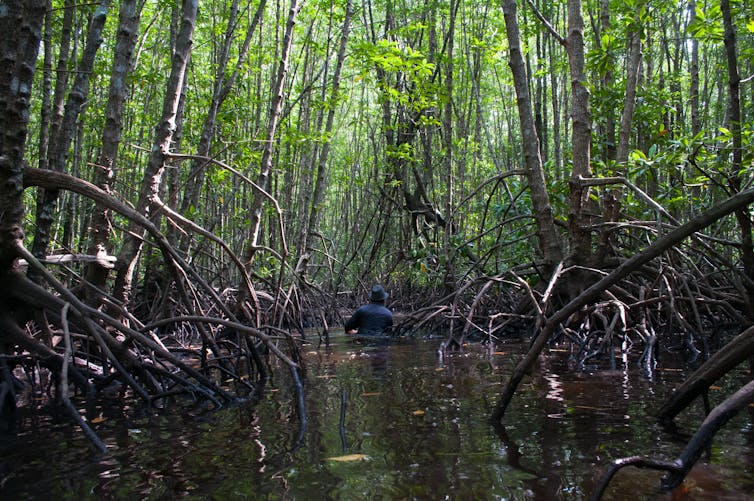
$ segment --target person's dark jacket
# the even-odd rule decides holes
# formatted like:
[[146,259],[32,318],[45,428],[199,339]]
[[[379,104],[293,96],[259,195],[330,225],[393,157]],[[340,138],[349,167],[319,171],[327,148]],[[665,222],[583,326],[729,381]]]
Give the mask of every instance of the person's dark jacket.
[[377,336],[386,335],[388,330],[393,324],[393,315],[391,311],[380,302],[371,302],[357,309],[344,325],[345,331],[350,331],[358,328],[358,336]]

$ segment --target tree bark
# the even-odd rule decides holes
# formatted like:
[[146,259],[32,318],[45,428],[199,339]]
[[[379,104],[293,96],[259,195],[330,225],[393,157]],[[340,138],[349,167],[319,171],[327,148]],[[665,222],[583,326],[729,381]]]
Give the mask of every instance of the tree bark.
[[[527,176],[538,231],[539,249],[544,259],[546,274],[551,273],[562,257],[561,247],[554,223],[539,145],[539,141],[532,113],[528,82],[520,42],[520,34],[517,17],[516,0],[503,0],[503,9],[509,46],[509,63],[513,76],[522,136],[522,145]],[[547,280],[550,276],[546,276],[542,279]]]
[[[92,182],[109,194],[114,179],[114,170],[123,127],[123,108],[128,94],[127,77],[130,72],[137,38],[140,13],[137,0],[122,0],[119,9],[119,24],[116,44],[114,48],[112,65],[101,148],[94,170]],[[88,254],[93,255],[107,253],[110,246],[111,222],[109,209],[99,204],[95,204],[89,229],[90,240]],[[109,269],[97,263],[87,264],[84,275],[87,301],[92,305],[105,289]]]
[[[6,274],[14,269],[17,254],[15,249],[23,240],[23,177],[24,155],[28,130],[29,110],[34,72],[42,35],[41,31],[46,9],[46,0],[6,0],[0,10],[0,57],[0,185],[2,192],[0,199],[0,274]],[[0,309],[8,313],[5,307]]]
[[[569,184],[569,218],[568,225],[570,240],[570,258],[574,265],[584,265],[589,263],[592,252],[591,243],[591,231],[586,210],[589,198],[589,188],[581,185],[579,178],[591,177],[591,146],[592,120],[589,102],[590,93],[588,89],[585,70],[584,25],[581,0],[567,0],[568,13],[566,46],[569,62],[571,83],[572,157],[573,162]],[[580,276],[573,281],[574,295],[584,286],[584,277]]]
[[18,249],[23,244],[24,234],[23,172],[25,161],[25,150],[35,69],[47,4],[46,0],[5,0],[0,7],[0,107],[0,283],[4,284],[0,289],[0,353],[3,357],[0,373],[0,394],[5,395],[0,401],[0,419],[12,415],[16,407],[14,382],[10,370],[5,363],[5,354],[12,352],[16,344],[12,330],[21,330],[20,326],[29,318],[28,305],[20,302],[11,297],[14,281],[23,279],[18,268]]
[[[136,205],[137,211],[149,218],[153,218],[157,200],[168,155],[175,130],[181,90],[185,76],[188,60],[191,52],[192,40],[199,0],[183,0],[180,29],[176,41],[176,46],[172,58],[171,72],[163,102],[163,107],[160,122],[156,128],[154,141],[147,166],[145,170],[139,197]],[[143,241],[144,230],[130,222],[116,265],[117,273],[113,294],[116,300],[125,306],[129,305],[134,272]]]

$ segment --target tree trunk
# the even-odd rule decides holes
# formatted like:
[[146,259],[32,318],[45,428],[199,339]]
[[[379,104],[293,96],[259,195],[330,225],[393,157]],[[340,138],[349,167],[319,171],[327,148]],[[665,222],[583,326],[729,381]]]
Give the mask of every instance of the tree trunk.
[[457,289],[454,254],[452,239],[455,224],[454,217],[455,193],[462,184],[462,179],[456,180],[454,169],[456,163],[453,138],[454,124],[453,116],[454,110],[454,52],[456,19],[458,10],[458,0],[449,0],[449,16],[447,32],[445,39],[445,80],[444,84],[445,96],[442,124],[443,162],[446,194],[444,202],[445,223],[443,236],[444,272],[443,282],[445,294],[451,294]]
[[[181,91],[191,50],[193,32],[196,20],[198,0],[184,0],[180,27],[172,60],[171,72],[164,98],[161,118],[155,132],[155,137],[147,166],[145,170],[142,185],[136,206],[138,211],[149,218],[153,218],[167,158],[175,130]],[[126,307],[129,305],[134,272],[144,235],[144,230],[131,222],[128,227],[116,266],[117,272],[113,294],[116,300]]]
[[[527,77],[520,42],[520,34],[518,25],[516,0],[503,0],[503,8],[510,53],[509,65],[513,74],[516,92],[519,117],[521,125],[522,141],[527,178],[529,184],[539,240],[539,249],[544,259],[545,269],[548,275],[561,260],[562,254],[560,244],[554,223],[539,146],[539,141],[533,118]],[[547,280],[550,276],[546,276],[542,279]]]
[[[24,153],[26,144],[33,80],[47,4],[46,0],[5,0],[0,8],[0,59],[0,151],[0,282],[3,286],[0,290],[0,347],[2,362],[0,373],[0,419],[12,417],[16,408],[15,395],[15,382],[5,362],[5,355],[11,353],[16,342],[12,333],[29,319],[28,304],[23,304],[10,296],[15,280],[23,278],[17,266],[20,248],[24,240],[23,225],[24,220],[23,185]],[[5,423],[0,423],[0,429],[5,429]]]
[[[262,210],[268,195],[266,191],[269,183],[270,172],[272,168],[276,139],[276,131],[281,115],[284,96],[284,88],[289,65],[289,61],[293,36],[293,31],[300,6],[297,0],[291,0],[283,40],[283,44],[273,89],[273,96],[269,113],[264,146],[258,175],[256,179],[251,211],[247,248],[244,259],[248,270],[250,270],[255,256],[259,248],[259,243],[262,218]],[[242,307],[245,301],[253,291],[248,290],[248,284],[243,284],[239,289],[238,306]]]
[[[102,135],[102,146],[94,170],[92,182],[109,194],[114,179],[114,169],[123,127],[123,108],[128,94],[127,77],[130,72],[135,44],[137,39],[140,11],[137,0],[122,0],[119,9],[119,25],[116,44],[114,50],[107,105],[105,113],[105,124]],[[109,210],[101,205],[95,204],[89,229],[90,240],[88,254],[93,255],[107,253],[110,246],[111,223]],[[96,262],[87,265],[85,271],[86,296],[88,303],[94,305],[105,287],[109,269]]]
[[[601,110],[605,118],[605,125],[604,133],[600,135],[604,140],[603,151],[604,162],[616,159],[616,136],[615,117],[614,111],[609,105]],[[600,0],[600,37],[607,35],[611,27],[610,14],[610,0]],[[601,82],[603,92],[609,92],[610,88],[613,85],[614,79],[612,64],[606,70]],[[604,49],[609,50],[609,47]]]
[[636,102],[636,94],[638,83],[639,72],[641,65],[642,52],[640,34],[637,28],[631,28],[629,34],[630,41],[629,48],[629,55],[627,65],[626,87],[623,111],[621,116],[619,138],[616,156],[616,160],[619,165],[626,163],[628,159],[629,143],[631,135],[634,109]]
[[[572,158],[573,162],[569,184],[569,214],[568,227],[570,239],[570,260],[573,265],[583,266],[590,264],[592,252],[590,220],[586,210],[589,206],[589,188],[580,183],[580,178],[590,177],[592,119],[589,101],[590,93],[588,89],[585,70],[584,25],[581,0],[567,0],[568,16],[568,32],[566,43],[571,78]],[[576,271],[570,283],[571,297],[576,297],[587,284],[588,276]]]
[[[700,102],[699,71],[699,44],[697,38],[692,36],[689,41],[690,47],[690,60],[689,69],[690,75],[689,92],[692,136],[696,136],[701,130],[701,123],[699,109]],[[693,20],[696,14],[696,0],[689,0],[688,9],[689,23]]]
[[[48,0],[47,12],[45,16],[43,42],[44,49],[42,79],[42,101],[40,109],[39,129],[38,157],[37,161],[38,168],[46,168],[47,152],[49,148],[50,132],[52,117],[52,58],[53,54],[52,41],[52,22],[53,14],[51,6],[51,0]],[[58,48],[61,52],[63,49],[62,44]]]
[[314,187],[308,221],[306,227],[303,251],[308,253],[312,246],[314,233],[318,230],[320,219],[321,204],[324,198],[326,183],[326,169],[331,143],[330,138],[332,133],[335,116],[337,109],[343,64],[345,60],[351,20],[353,13],[353,0],[347,0],[340,42],[336,58],[336,65],[332,80],[332,85],[324,134],[325,140],[317,160],[317,166]]
[[[737,39],[731,9],[730,0],[720,0],[724,29],[724,42],[727,62],[728,84],[728,107],[726,115],[727,126],[731,132],[732,142],[730,177],[731,192],[736,193],[740,191],[743,183],[741,172],[743,165],[743,148],[742,141],[741,118],[740,78],[738,69],[737,46]],[[741,209],[736,211],[735,215],[740,228],[741,236],[741,260],[743,264],[744,278],[744,288],[746,292],[747,315],[750,320],[754,320],[754,242],[752,238],[752,220],[748,210]]]
[[[51,150],[48,156],[48,169],[60,172],[64,171],[69,149],[75,133],[77,121],[82,110],[85,101],[88,97],[90,79],[93,73],[95,58],[98,50],[103,41],[102,34],[108,11],[110,0],[102,0],[93,14],[90,24],[85,48],[78,66],[75,81],[68,96],[61,124],[57,134],[51,137]],[[38,200],[35,232],[32,247],[32,253],[38,258],[43,259],[47,252],[51,236],[50,232],[54,221],[58,195],[56,191],[45,191],[43,196]],[[30,277],[38,278],[37,274],[30,269]]]

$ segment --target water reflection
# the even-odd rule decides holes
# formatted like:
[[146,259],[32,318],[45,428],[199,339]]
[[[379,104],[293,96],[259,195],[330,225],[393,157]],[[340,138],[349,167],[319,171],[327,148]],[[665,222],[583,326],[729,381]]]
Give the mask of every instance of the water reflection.
[[[20,419],[19,439],[0,444],[3,459],[0,497],[4,499],[68,498],[89,499],[133,497],[219,499],[581,499],[589,493],[611,459],[633,454],[658,454],[671,459],[684,447],[683,438],[660,429],[649,414],[681,379],[684,373],[656,368],[651,382],[629,363],[605,373],[577,372],[569,363],[568,353],[554,351],[542,357],[542,367],[522,383],[502,426],[490,426],[490,401],[496,400],[503,381],[527,346],[512,344],[492,350],[472,345],[438,359],[438,341],[399,342],[389,346],[354,345],[343,335],[333,335],[329,345],[305,353],[306,376],[300,380],[304,391],[297,398],[295,377],[284,367],[273,367],[273,377],[258,406],[243,406],[203,417],[201,421],[180,415],[131,415],[128,422],[114,417],[97,426],[99,435],[114,449],[110,457],[93,461],[86,440],[69,427]],[[754,490],[752,429],[747,416],[739,416],[716,439],[712,462],[693,470],[684,492],[665,493],[658,490],[660,473],[624,470],[614,479],[608,499],[710,499],[722,497],[744,499]],[[688,431],[701,421],[697,408],[679,421],[679,427]]]

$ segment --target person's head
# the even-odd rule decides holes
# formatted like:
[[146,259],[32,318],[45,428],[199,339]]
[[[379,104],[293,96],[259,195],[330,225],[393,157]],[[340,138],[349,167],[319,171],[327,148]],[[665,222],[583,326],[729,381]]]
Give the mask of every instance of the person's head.
[[382,303],[388,298],[388,294],[382,286],[377,284],[372,287],[370,297],[370,302],[378,302]]

